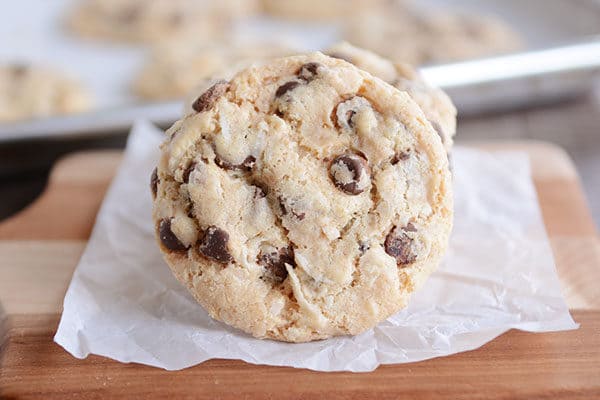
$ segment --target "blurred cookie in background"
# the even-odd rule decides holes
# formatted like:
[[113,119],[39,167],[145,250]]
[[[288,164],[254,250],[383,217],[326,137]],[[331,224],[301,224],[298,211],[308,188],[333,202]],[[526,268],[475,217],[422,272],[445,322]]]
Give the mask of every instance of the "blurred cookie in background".
[[396,5],[395,7],[377,8],[372,12],[354,16],[345,26],[343,35],[345,39],[359,46],[367,48],[393,60],[399,60],[415,65],[431,64],[456,61],[505,53],[517,50],[523,47],[523,43],[519,35],[509,26],[498,19],[486,16],[462,14],[436,11],[426,12]]
[[80,36],[128,42],[153,42],[186,37],[202,38],[207,41],[218,36],[228,27],[228,23],[231,19],[245,16],[257,12],[257,0],[221,0],[217,1],[203,0],[84,0],[76,6],[72,13],[68,17],[67,23],[69,28]]
[[431,32],[431,38],[428,43],[431,47],[429,51],[424,53],[424,62],[432,62],[455,61],[510,52],[518,50],[524,46],[521,37],[508,25],[499,19],[486,16],[477,15],[436,13],[426,17],[423,21],[423,30]]
[[217,13],[217,15],[236,19],[248,17],[256,15],[260,13],[262,9],[261,0],[195,0],[198,1],[211,3],[212,10]]
[[155,47],[149,59],[136,78],[133,84],[133,90],[136,95],[147,100],[161,100],[181,98],[185,97],[190,90],[213,78],[224,78],[227,71],[236,71],[253,62],[293,54],[294,50],[286,45],[277,43],[241,43],[225,45],[208,45],[174,42],[172,43],[163,43]]
[[0,65],[0,122],[12,121],[85,111],[91,107],[91,95],[84,87],[77,82],[56,71],[43,67],[16,63]]
[[387,82],[393,86],[408,93],[419,106],[436,131],[440,136],[447,151],[451,150],[456,132],[456,126],[457,110],[448,95],[440,89],[432,86],[425,82],[415,69],[406,63],[394,63],[370,51],[353,46],[345,41],[334,45],[325,51],[329,56],[342,59],[353,64],[359,68]]
[[301,1],[295,0],[262,0],[263,7],[263,11],[267,14],[271,16],[294,20],[317,21],[341,19],[353,15],[359,15],[367,11],[377,7],[389,0],[305,0]]

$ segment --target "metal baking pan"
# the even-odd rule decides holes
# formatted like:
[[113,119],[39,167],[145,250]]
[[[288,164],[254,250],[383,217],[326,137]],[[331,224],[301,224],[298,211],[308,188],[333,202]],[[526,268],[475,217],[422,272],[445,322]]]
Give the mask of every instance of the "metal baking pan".
[[[451,2],[439,0],[425,0],[418,5],[425,7],[451,7],[455,10],[501,16],[508,21],[523,36],[528,48],[526,52],[487,59],[427,67],[420,69],[426,79],[448,91],[462,115],[540,104],[581,94],[589,90],[600,71],[600,36],[593,36],[600,33],[600,0],[455,0]],[[182,102],[140,103],[129,94],[128,83],[143,60],[144,50],[139,48],[112,47],[91,42],[80,43],[55,30],[58,25],[44,24],[34,18],[29,20],[31,30],[46,38],[55,38],[59,51],[31,45],[35,40],[23,43],[17,39],[0,47],[0,58],[37,61],[48,57],[48,61],[60,65],[77,65],[76,55],[82,57],[82,77],[87,79],[99,98],[97,109],[87,113],[0,124],[0,143],[32,139],[82,137],[125,132],[136,119],[146,119],[161,125],[168,125],[179,117],[182,107]],[[0,37],[16,32],[5,19],[17,20],[15,8],[33,6],[41,16],[44,12],[39,9],[47,6],[50,17],[57,18],[61,15],[59,11],[70,6],[71,0],[56,0],[43,6],[36,0],[22,0],[5,5],[13,12],[4,12],[5,18],[0,15]],[[331,29],[325,29],[320,37],[313,32],[304,47],[317,49],[336,39]],[[99,69],[93,57],[100,57],[120,71],[112,76],[111,67]],[[268,32],[268,20],[255,22]],[[306,39],[296,25],[291,31]],[[28,49],[35,53],[35,58],[27,54]],[[283,25],[279,22],[274,28],[280,29]],[[48,26],[49,32],[44,32],[44,26]]]

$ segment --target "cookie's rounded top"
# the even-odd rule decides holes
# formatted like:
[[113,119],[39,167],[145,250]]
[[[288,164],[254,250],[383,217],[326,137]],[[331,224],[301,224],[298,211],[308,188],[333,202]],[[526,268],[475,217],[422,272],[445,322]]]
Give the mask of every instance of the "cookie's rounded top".
[[425,82],[416,70],[406,63],[394,63],[370,51],[356,47],[346,42],[340,42],[326,50],[326,54],[349,62],[389,83],[402,91],[406,91],[422,110],[442,139],[446,150],[450,152],[456,132],[456,123],[457,111],[452,101],[444,91]]
[[0,65],[0,121],[8,121],[85,111],[90,108],[92,96],[81,84],[50,68],[32,65],[15,63],[11,64]]
[[452,200],[448,162],[442,142],[418,106],[406,94],[346,62],[317,53],[274,60],[238,73],[229,81],[218,81],[194,101],[193,112],[169,128],[157,171],[152,180],[157,240],[172,271],[213,317],[257,336],[297,342],[362,332],[401,309],[414,289],[435,269],[445,251],[452,222]]

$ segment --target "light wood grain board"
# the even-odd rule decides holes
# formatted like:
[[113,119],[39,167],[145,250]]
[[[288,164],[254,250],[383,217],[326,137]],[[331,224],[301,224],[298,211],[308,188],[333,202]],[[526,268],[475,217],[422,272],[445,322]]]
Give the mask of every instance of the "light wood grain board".
[[75,359],[51,341],[60,317],[62,300],[72,273],[84,248],[104,193],[118,165],[121,155],[117,152],[80,153],[65,158],[55,166],[44,194],[30,207],[0,225],[0,304],[3,308],[0,324],[0,399],[128,398],[169,397],[173,398],[326,399],[374,398],[381,399],[465,399],[600,398],[600,243],[572,163],[563,151],[554,146],[539,142],[480,143],[476,146],[491,151],[506,149],[528,151],[532,161],[534,181],[565,295],[580,329],[575,331],[539,334],[510,331],[478,350],[412,364],[383,366],[371,373],[323,373],[287,368],[250,365],[240,361],[213,360],[183,371],[171,372],[134,364],[123,364],[98,356],[91,356],[84,360]]

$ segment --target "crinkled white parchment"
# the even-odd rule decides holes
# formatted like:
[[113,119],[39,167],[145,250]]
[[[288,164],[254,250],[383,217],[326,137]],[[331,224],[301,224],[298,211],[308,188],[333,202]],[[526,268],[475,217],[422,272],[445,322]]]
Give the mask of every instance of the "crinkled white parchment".
[[527,155],[518,153],[490,153],[460,148],[454,149],[455,222],[449,250],[441,266],[413,297],[408,307],[371,330],[355,337],[341,337],[311,343],[293,344],[256,339],[211,319],[171,274],[154,242],[149,178],[158,158],[158,146],[162,140],[162,132],[142,121],[135,126],[130,136],[122,165],[106,196],[87,247],[74,274],[64,300],[64,309],[55,341],[76,357],[83,358],[92,353],[125,362],[134,362],[175,370],[191,366],[212,358],[241,359],[251,363],[288,366],[325,371],[371,371],[381,364],[413,362],[477,348],[511,328],[537,332],[576,329],[561,293],[549,243],[546,235],[530,173]]

